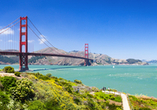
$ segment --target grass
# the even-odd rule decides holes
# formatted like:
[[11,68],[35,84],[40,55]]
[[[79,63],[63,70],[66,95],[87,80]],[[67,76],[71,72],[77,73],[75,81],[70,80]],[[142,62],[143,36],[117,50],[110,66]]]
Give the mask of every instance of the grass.
[[112,94],[106,94],[100,91],[101,92],[96,92],[95,95],[96,98],[99,99],[103,99],[107,101],[108,99],[118,102],[122,102],[121,96],[116,95]]
[[130,95],[129,98],[132,105],[135,110],[148,110],[157,109],[157,99],[147,98],[142,97],[138,97]]

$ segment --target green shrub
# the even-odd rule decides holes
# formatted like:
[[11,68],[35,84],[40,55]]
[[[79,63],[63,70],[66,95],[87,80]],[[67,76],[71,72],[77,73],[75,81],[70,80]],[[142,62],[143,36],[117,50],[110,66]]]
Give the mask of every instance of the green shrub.
[[59,80],[65,80],[63,78],[59,77]]
[[3,105],[7,105],[9,102],[10,101],[8,96],[1,91],[0,92],[0,103],[1,101]]
[[101,92],[96,92],[95,95],[96,100],[97,99],[102,99],[107,100],[111,97],[110,96],[109,94],[106,94],[100,91]]
[[7,73],[14,73],[14,68],[10,66],[7,66],[3,68],[3,71]]
[[0,110],[9,110],[7,106],[8,105],[10,100],[8,96],[9,95],[4,94],[1,90],[0,93],[0,104],[1,102],[0,106]]
[[138,110],[152,110],[149,108],[141,108]]
[[91,91],[97,92],[101,91],[97,88],[95,87],[92,87]]
[[46,75],[47,77],[51,77],[53,75],[51,73],[47,73]]
[[62,86],[65,86],[70,84],[64,80],[61,80],[57,82]]
[[11,87],[15,87],[16,85],[16,78],[9,76],[5,76],[0,79],[3,86],[5,90],[9,90]]
[[79,80],[74,80],[75,83],[81,84],[83,83]]
[[14,75],[20,77],[20,74],[22,73],[18,72],[15,72]]
[[34,74],[36,75],[35,76],[40,79],[45,80],[49,80],[50,78],[41,74],[38,72]]
[[110,104],[108,105],[109,109],[110,110],[115,110],[120,109],[121,110],[121,106],[117,106],[114,104]]
[[47,110],[45,108],[45,104],[43,103],[39,100],[34,100],[36,101],[31,102],[28,108],[30,110]]
[[53,98],[52,98],[47,101],[46,100],[45,106],[46,104],[46,109],[49,110],[61,110],[61,108],[59,102],[60,101],[55,100],[54,96]]
[[10,91],[14,98],[21,101],[21,102],[25,102],[23,101],[31,99],[33,98],[35,94],[34,93],[33,87],[33,83],[27,79],[20,79],[22,80],[19,80],[16,82],[16,86],[11,88],[10,87]]
[[4,87],[3,86],[0,80],[0,90],[3,90]]
[[101,106],[99,106],[97,102],[95,102],[97,101],[91,98],[90,98],[86,101],[88,101],[88,105],[90,110],[102,110]]
[[54,79],[59,79],[57,77],[53,76],[51,77]]
[[116,96],[114,100],[114,101],[118,102],[122,102],[122,100],[121,96]]
[[79,105],[81,104],[81,99],[78,97],[74,97],[73,99],[76,104]]
[[74,90],[73,89],[71,85],[68,85],[64,87],[66,91],[70,92],[68,93],[73,93]]

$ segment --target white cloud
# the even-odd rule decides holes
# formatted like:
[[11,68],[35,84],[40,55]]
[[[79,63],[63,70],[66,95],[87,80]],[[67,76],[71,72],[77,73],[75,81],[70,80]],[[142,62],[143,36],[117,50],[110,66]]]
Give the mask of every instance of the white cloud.
[[0,38],[0,43],[2,41]]
[[30,43],[34,42],[34,40],[28,40],[28,43]]
[[46,42],[45,37],[44,35],[40,35],[39,44],[44,44],[42,43]]
[[0,33],[4,35],[13,34],[14,34],[14,30],[10,29],[11,28],[8,28],[0,30]]

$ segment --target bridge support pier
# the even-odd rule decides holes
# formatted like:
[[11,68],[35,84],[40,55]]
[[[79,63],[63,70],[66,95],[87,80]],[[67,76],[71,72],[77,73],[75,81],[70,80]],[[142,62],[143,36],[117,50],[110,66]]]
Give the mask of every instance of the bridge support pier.
[[[27,16],[25,17],[20,17],[20,39],[19,44],[20,48],[19,49],[20,53],[19,60],[19,69],[20,71],[24,71],[29,70],[28,65],[28,54],[27,56],[28,49],[27,34],[28,34],[27,31]],[[24,49],[23,47],[24,45]]]
[[20,71],[24,71],[29,70],[28,65],[28,55],[23,55],[25,54],[19,56],[20,58],[20,62],[19,69]]
[[[88,58],[89,54],[88,56],[88,43],[86,43],[85,46],[85,52],[84,57],[87,58]],[[86,58],[84,62],[84,66],[90,65],[89,64],[89,60],[87,59]]]
[[89,60],[85,59],[84,66],[88,66],[89,64]]

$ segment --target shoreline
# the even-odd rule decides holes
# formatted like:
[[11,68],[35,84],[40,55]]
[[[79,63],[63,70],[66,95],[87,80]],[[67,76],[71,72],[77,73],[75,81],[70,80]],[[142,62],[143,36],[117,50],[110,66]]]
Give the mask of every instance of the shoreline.
[[[152,99],[153,99],[157,100],[157,97],[152,96],[148,96],[143,94],[137,95],[139,94],[131,94],[123,92],[117,91],[116,89],[112,89],[111,87],[111,91],[107,91],[110,93],[111,92],[116,93],[114,91],[116,90],[117,93],[122,93],[134,96],[141,98]],[[20,79],[25,78],[21,76],[19,77],[15,76],[14,73],[10,73],[0,72],[0,76],[2,77],[6,76],[10,76]],[[21,72],[24,73],[26,72]],[[90,86],[93,87],[95,86]],[[100,88],[100,90],[101,90],[101,89]],[[105,92],[105,91],[104,90],[104,92]]]
[[[101,66],[97,68],[95,67],[83,67],[79,66],[78,68],[74,66],[61,66],[57,65],[53,66],[45,65],[46,66],[38,65],[31,65],[30,67],[30,71],[27,72],[35,72],[33,73],[39,72],[43,74],[50,73],[51,73],[55,76],[60,77],[64,77],[64,78],[72,81],[76,77],[80,80],[81,80],[87,85],[91,86],[95,86],[99,88],[99,89],[103,87],[105,85],[107,87],[114,88],[120,91],[131,94],[132,95],[139,96],[144,95],[150,97],[155,97],[156,99],[157,95],[153,92],[156,91],[156,87],[155,89],[153,85],[152,91],[148,91],[148,93],[145,88],[149,88],[147,87],[151,85],[149,83],[144,89],[143,86],[140,90],[141,84],[142,86],[141,81],[145,81],[147,79],[143,78],[143,79],[137,77],[139,77],[138,73],[136,77],[136,74],[135,74],[132,76],[132,73],[125,74],[120,72],[121,73],[114,72],[116,73],[111,74],[111,76],[108,76],[109,75],[108,73],[106,78],[108,78],[110,79],[109,84],[109,86],[105,80],[104,82],[100,76],[101,74],[95,73],[92,75],[98,75],[99,77],[94,78],[94,80],[92,76],[91,77],[93,81],[94,82],[89,83],[90,80],[83,78],[81,78],[81,74],[82,76],[85,73],[90,73],[91,75],[91,71],[89,72],[87,70],[96,70],[102,69],[106,70],[111,70],[111,72],[113,71],[113,72],[118,70],[122,68],[123,70],[123,67],[127,69],[134,69],[135,66],[129,65],[124,65],[126,66],[120,65],[119,66],[121,68],[119,68],[115,66],[114,70],[111,65],[106,65],[106,67]],[[118,78],[117,81],[119,78],[128,79],[129,77],[129,80],[131,76],[131,79],[135,79],[135,81],[138,81],[139,85],[139,91],[138,89],[138,85],[131,84],[130,81],[128,84],[132,86],[130,86],[124,90],[126,84],[123,84],[119,87],[116,83],[116,86],[114,86],[116,82],[112,79]],[[97,82],[99,78],[100,79],[101,79],[104,84],[100,84]],[[14,70],[18,70],[18,65],[11,65],[16,69]],[[78,73],[78,76],[77,74],[72,76],[67,76],[69,75],[67,74],[72,75],[71,73]],[[59,71],[62,70],[68,70],[68,73],[64,72]],[[143,66],[139,66],[139,68],[144,69],[146,68]],[[1,69],[2,68],[7,65],[1,65]],[[153,70],[153,71],[157,71],[155,67]],[[149,65],[145,67],[148,68],[149,68],[150,65]],[[153,82],[157,79],[153,78]],[[46,70],[44,69],[41,68],[46,68]],[[70,67],[74,67],[74,69],[72,68]],[[79,74],[83,71],[83,73]],[[125,82],[125,79],[124,81],[121,82]],[[110,71],[106,71],[108,72],[110,72]],[[150,77],[149,79],[151,80]],[[127,73],[126,71],[125,73]],[[154,68],[154,65],[153,66]],[[67,67],[69,68],[66,68]],[[34,70],[36,71],[33,71]]]

